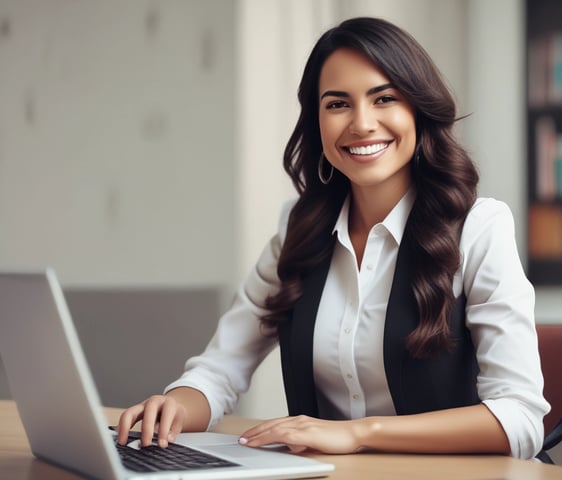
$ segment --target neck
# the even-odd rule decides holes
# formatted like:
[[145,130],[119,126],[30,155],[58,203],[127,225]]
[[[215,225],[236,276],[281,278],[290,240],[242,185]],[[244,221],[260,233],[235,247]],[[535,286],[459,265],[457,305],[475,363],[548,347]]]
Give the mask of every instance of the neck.
[[368,234],[372,227],[378,223],[382,222],[405,194],[410,187],[410,182],[398,186],[393,184],[391,188],[379,188],[379,186],[371,189],[365,188],[352,188],[349,223],[350,232],[354,232],[360,234]]

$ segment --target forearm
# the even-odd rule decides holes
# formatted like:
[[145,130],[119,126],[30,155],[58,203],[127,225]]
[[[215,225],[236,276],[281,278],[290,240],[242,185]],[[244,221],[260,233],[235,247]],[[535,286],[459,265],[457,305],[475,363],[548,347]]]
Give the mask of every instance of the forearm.
[[494,416],[484,404],[412,415],[381,417],[368,417],[357,421],[356,432],[358,443],[363,449],[373,449],[378,451],[395,452],[440,453],[489,453],[510,454],[510,449],[508,439],[502,427]]
[[211,411],[209,403],[207,399],[203,393],[196,389],[188,387],[178,387],[166,393],[166,396],[172,397],[186,409],[186,416],[183,422],[182,431],[186,432],[201,431],[205,431],[209,423],[211,416]]

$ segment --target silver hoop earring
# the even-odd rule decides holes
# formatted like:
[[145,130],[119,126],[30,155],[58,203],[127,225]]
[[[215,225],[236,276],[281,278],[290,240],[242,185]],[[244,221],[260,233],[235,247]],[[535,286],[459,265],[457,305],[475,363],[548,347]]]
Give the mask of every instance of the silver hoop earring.
[[330,172],[327,178],[325,177],[324,176],[323,171],[323,167],[325,156],[323,152],[322,151],[318,164],[318,176],[321,182],[325,185],[327,185],[331,180],[333,176],[334,171],[334,167],[330,163]]

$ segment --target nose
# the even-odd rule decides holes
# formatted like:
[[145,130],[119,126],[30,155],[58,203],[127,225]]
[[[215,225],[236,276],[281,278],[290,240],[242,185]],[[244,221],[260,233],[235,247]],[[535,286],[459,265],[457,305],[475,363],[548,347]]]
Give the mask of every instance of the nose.
[[350,133],[360,136],[363,136],[373,132],[378,128],[378,119],[375,110],[369,107],[371,105],[359,105],[354,108],[350,121],[349,128]]

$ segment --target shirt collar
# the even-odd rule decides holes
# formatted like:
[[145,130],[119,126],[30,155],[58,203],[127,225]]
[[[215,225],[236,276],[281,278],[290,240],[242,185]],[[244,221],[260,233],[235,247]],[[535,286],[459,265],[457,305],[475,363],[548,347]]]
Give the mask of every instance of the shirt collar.
[[[411,187],[390,212],[384,220],[378,225],[382,225],[393,237],[398,245],[401,243],[406,224],[416,196],[415,188]],[[349,238],[349,233],[348,229],[349,221],[350,196],[348,195],[343,204],[336,222],[332,233],[336,233],[340,239]]]

